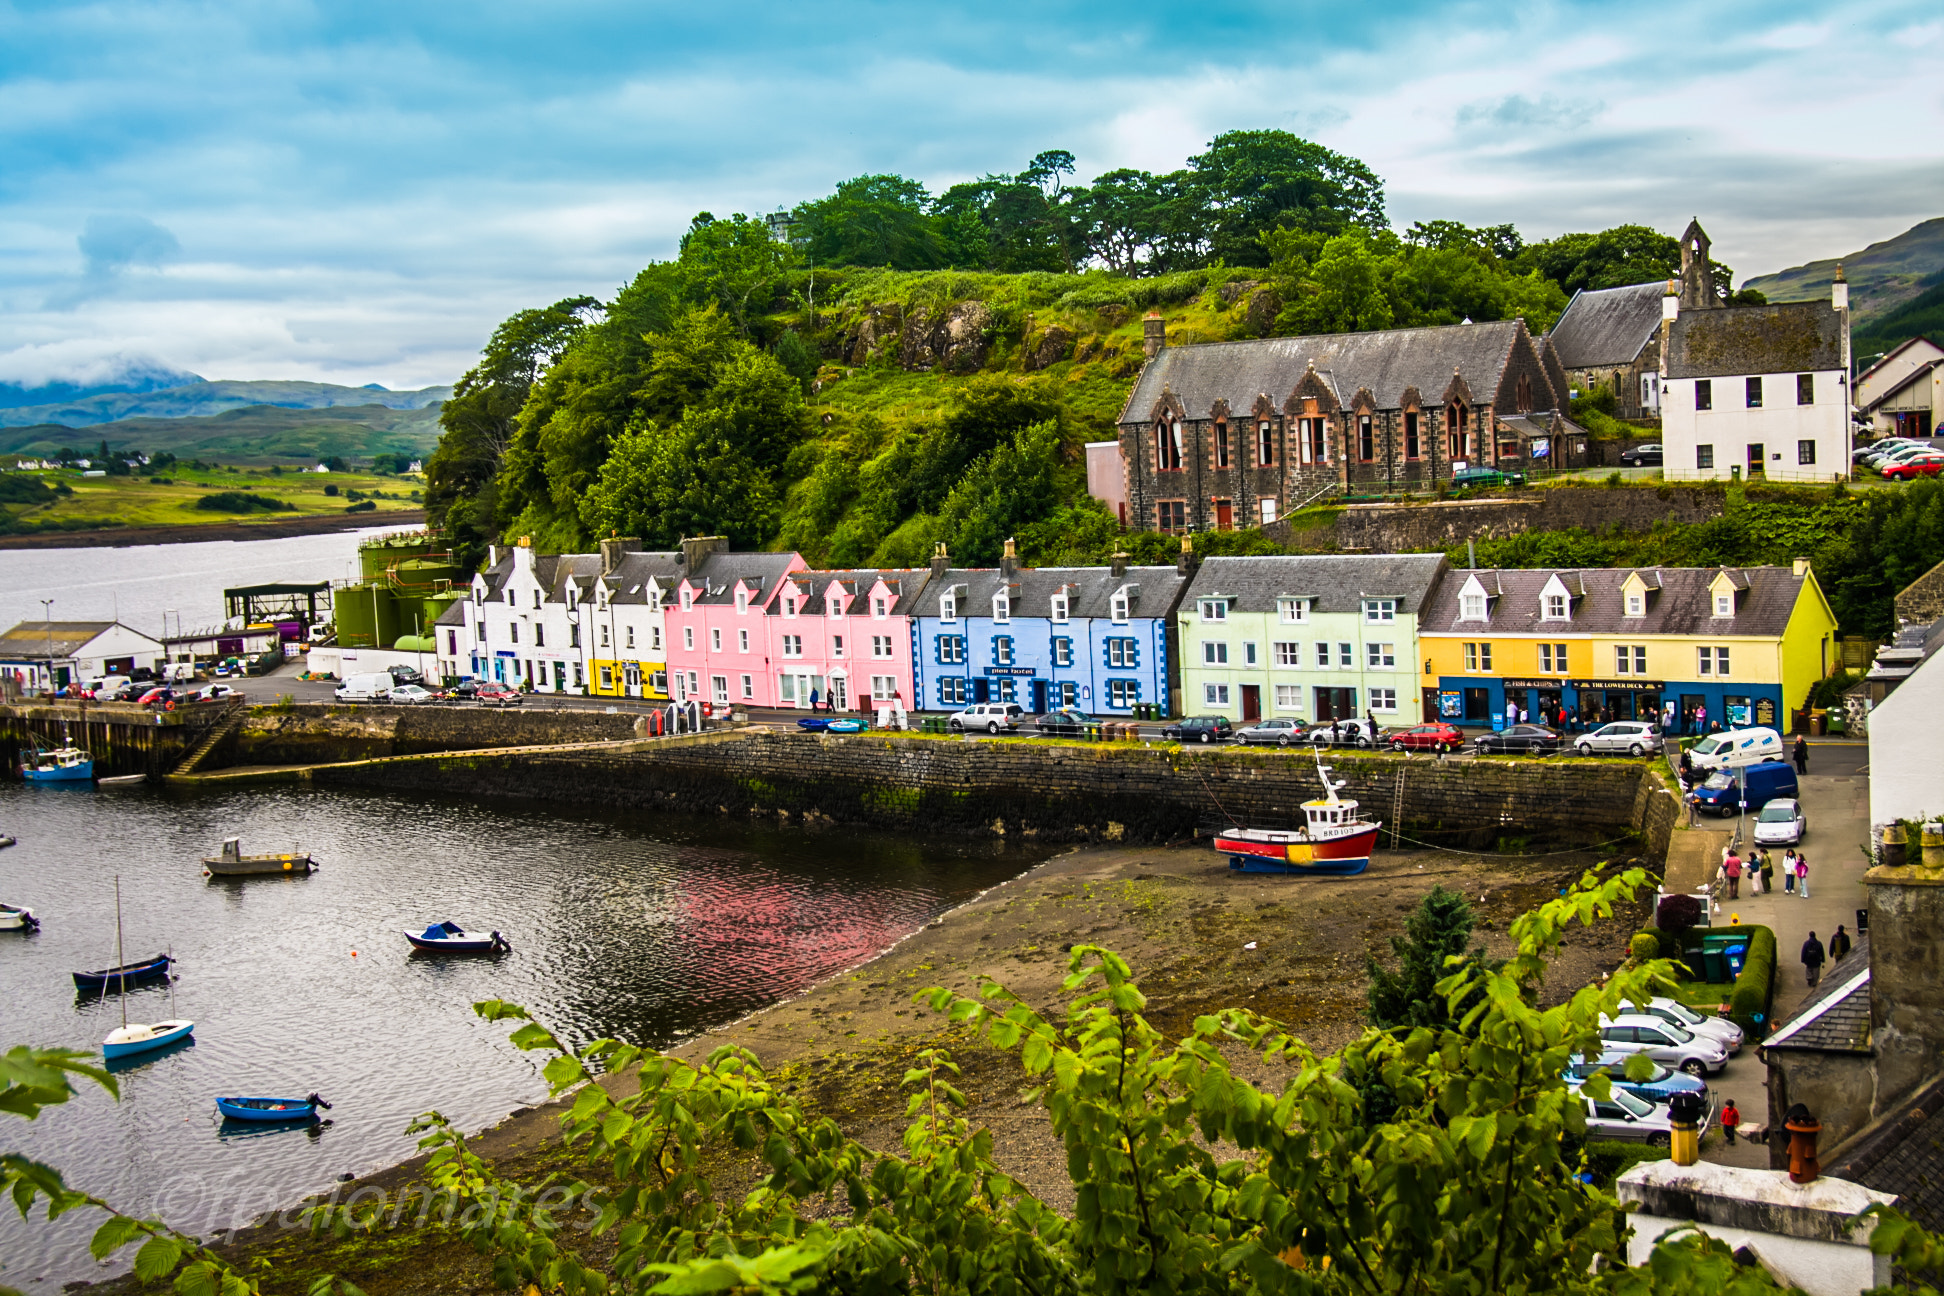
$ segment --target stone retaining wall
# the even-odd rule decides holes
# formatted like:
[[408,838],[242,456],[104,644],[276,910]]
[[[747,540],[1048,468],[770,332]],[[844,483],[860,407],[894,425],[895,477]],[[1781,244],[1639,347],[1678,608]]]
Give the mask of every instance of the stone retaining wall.
[[232,738],[225,741],[203,766],[206,771],[236,765],[310,764],[398,755],[627,739],[637,736],[638,714],[534,707],[491,710],[474,706],[337,704],[297,704],[253,709]]
[[1596,532],[1615,526],[1630,532],[1646,532],[1661,520],[1690,524],[1718,517],[1726,510],[1726,492],[1705,487],[1559,487],[1516,492],[1505,498],[1442,501],[1416,504],[1360,504],[1344,506],[1332,526],[1292,531],[1287,521],[1264,526],[1264,533],[1297,551],[1322,553],[1348,551],[1391,553],[1446,551],[1463,547],[1466,541],[1503,538],[1531,531],[1549,531],[1577,527]]

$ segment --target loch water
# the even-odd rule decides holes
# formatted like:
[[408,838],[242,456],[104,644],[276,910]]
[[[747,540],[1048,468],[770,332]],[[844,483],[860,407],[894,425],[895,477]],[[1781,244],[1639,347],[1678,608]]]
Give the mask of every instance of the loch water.
[[[174,1014],[196,1021],[194,1043],[119,1068],[119,1102],[92,1087],[31,1123],[0,1116],[0,1151],[26,1152],[133,1214],[155,1214],[204,1236],[413,1154],[410,1120],[433,1108],[473,1131],[546,1096],[541,1057],[510,1046],[507,1025],[481,1021],[469,1006],[488,997],[520,1003],[570,1041],[616,1036],[663,1047],[777,1001],[878,954],[949,908],[1037,863],[1042,854],[991,845],[703,818],[294,788],[217,793],[36,787],[0,782],[0,831],[20,840],[0,854],[0,899],[37,910],[39,933],[0,932],[0,1049],[23,1043],[94,1050],[123,1017],[121,998],[77,993],[70,974],[114,963],[114,878],[121,877],[126,956],[175,955]],[[85,1242],[100,1217],[26,1221],[0,1210],[0,1284],[40,1294],[120,1271],[89,1259]],[[315,1091],[334,1104],[327,1126],[264,1129],[226,1125],[213,1107],[217,1094],[300,1096]],[[311,877],[205,880],[198,861],[235,835],[251,853],[303,848],[321,863]],[[449,959],[410,953],[401,932],[444,919],[509,938],[510,954]],[[129,990],[128,1019],[153,1022],[173,1015],[168,986]]]

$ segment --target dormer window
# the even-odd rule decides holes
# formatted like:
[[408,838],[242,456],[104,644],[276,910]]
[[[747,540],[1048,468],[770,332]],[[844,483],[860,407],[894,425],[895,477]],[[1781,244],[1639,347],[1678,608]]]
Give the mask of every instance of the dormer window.
[[1629,617],[1639,617],[1645,615],[1645,595],[1641,592],[1629,592],[1625,597],[1625,615]]
[[1714,597],[1714,617],[1732,617],[1735,613],[1735,600],[1732,592],[1717,592]]
[[1563,594],[1549,594],[1545,596],[1544,607],[1544,618],[1548,620],[1568,620],[1568,597]]
[[1279,621],[1286,624],[1305,624],[1309,622],[1310,617],[1311,599],[1283,597],[1278,599],[1278,611]]
[[873,616],[877,619],[884,619],[888,617],[889,607],[889,600],[880,596],[873,600]]
[[1202,599],[1198,605],[1202,621],[1217,622],[1225,621],[1228,607],[1228,601],[1224,599]]
[[681,609],[686,612],[692,610],[693,606],[693,592],[691,589],[684,587],[681,592]]
[[1110,601],[1110,619],[1117,623],[1125,623],[1129,618],[1129,599],[1125,591],[1114,593]]
[[957,621],[957,608],[956,597],[954,593],[947,593],[941,596],[940,605],[940,618],[944,621]]
[[841,596],[833,591],[827,594],[827,615],[834,618],[842,616],[844,608]]
[[1002,593],[994,596],[992,603],[992,614],[995,622],[1003,624],[1009,622],[1010,610],[1010,602],[1008,594]]
[[1066,624],[1069,620],[1069,597],[1063,593],[1051,596],[1051,620],[1057,624]]
[[1487,620],[1487,599],[1483,593],[1466,593],[1461,595],[1461,620]]
[[744,613],[748,610],[749,602],[749,593],[746,587],[738,586],[735,598],[735,608],[738,613]]
[[1377,624],[1390,624],[1395,622],[1397,603],[1396,599],[1365,599],[1362,604],[1366,623]]
[[784,607],[784,616],[792,618],[796,617],[798,613],[798,601],[795,594],[785,596],[783,601]]

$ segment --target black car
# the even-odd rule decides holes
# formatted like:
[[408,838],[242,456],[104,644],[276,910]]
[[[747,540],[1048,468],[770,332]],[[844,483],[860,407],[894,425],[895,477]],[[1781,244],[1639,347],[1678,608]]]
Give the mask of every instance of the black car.
[[1101,719],[1071,708],[1060,708],[1038,716],[1034,721],[1035,732],[1043,736],[1059,736],[1080,737],[1085,736],[1088,726],[1099,724]]
[[1528,724],[1516,724],[1502,731],[1481,734],[1476,741],[1477,750],[1481,753],[1549,754],[1558,752],[1563,748],[1564,740],[1557,732],[1543,726]]
[[449,698],[464,700],[475,700],[481,686],[479,681],[472,679],[464,679],[446,690],[444,695]]
[[1622,464],[1633,466],[1663,466],[1663,446],[1659,444],[1647,443],[1622,451],[1620,458]]
[[392,665],[386,669],[391,676],[395,685],[414,685],[425,686],[427,682],[420,672],[411,667],[403,665]]
[[1178,741],[1207,743],[1230,740],[1233,736],[1233,726],[1227,718],[1222,716],[1199,716],[1184,718],[1163,727],[1161,734],[1164,739]]

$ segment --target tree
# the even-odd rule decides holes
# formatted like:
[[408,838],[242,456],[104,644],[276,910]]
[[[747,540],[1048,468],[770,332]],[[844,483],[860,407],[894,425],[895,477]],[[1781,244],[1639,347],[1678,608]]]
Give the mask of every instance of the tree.
[[[1517,259],[1521,269],[1536,270],[1559,285],[1568,295],[1580,290],[1593,290],[1677,278],[1681,268],[1680,240],[1643,225],[1622,225],[1597,233],[1571,233],[1525,247]],[[1725,301],[1729,296],[1734,274],[1729,266],[1710,260],[1712,283]]]
[[1261,239],[1266,230],[1293,228],[1336,234],[1355,226],[1372,232],[1386,228],[1382,182],[1364,163],[1279,130],[1230,131],[1214,139],[1203,153],[1187,159],[1196,185],[1205,199],[1210,255],[1229,265],[1266,266],[1270,256]]
[[767,308],[785,274],[797,260],[791,246],[774,238],[765,222],[739,214],[721,221],[705,211],[697,215],[681,241],[679,263],[685,279],[685,295],[690,302],[711,302],[720,308],[744,337],[748,335],[751,312]]
[[1032,424],[1061,415],[1061,404],[1055,392],[1043,381],[1021,382],[999,375],[979,375],[953,393],[952,402],[939,426],[926,433],[909,451],[904,463],[904,479],[899,494],[899,513],[937,510],[974,461],[1008,443],[1018,431]]
[[[1285,297],[1285,305],[1276,323],[1277,331],[1302,334],[1363,331],[1391,327],[1395,320],[1389,293],[1396,263],[1379,255],[1360,230],[1329,239],[1307,274]],[[1278,247],[1287,247],[1287,240],[1276,243]]]
[[770,479],[738,442],[739,430],[731,412],[720,408],[687,412],[671,429],[645,423],[629,429],[618,441],[587,492],[584,513],[587,531],[595,536],[622,533],[643,537],[650,545],[671,547],[688,535],[724,535],[735,548],[759,548],[775,534],[778,502]]
[[1058,498],[1053,477],[1062,452],[1059,421],[1048,419],[1022,429],[1010,443],[991,452],[972,464],[939,510],[939,532],[960,562],[972,565],[997,563],[1002,554],[1004,541],[1051,512]]
[[865,175],[839,184],[834,195],[798,205],[792,213],[793,228],[806,240],[807,251],[815,265],[887,266],[898,269],[932,269],[946,265],[944,244],[936,223],[929,214],[930,197],[922,184],[896,175]]
[[799,382],[806,397],[812,393],[820,364],[818,355],[796,330],[792,329],[784,332],[778,339],[772,352],[779,364]]
[[1447,998],[1436,989],[1449,976],[1452,959],[1484,965],[1484,947],[1466,948],[1474,927],[1474,915],[1461,895],[1438,884],[1420,902],[1407,922],[1405,935],[1389,938],[1398,967],[1389,970],[1367,955],[1366,965],[1369,978],[1367,1023],[1377,1029],[1407,1032],[1419,1027],[1441,1030],[1456,1026]]

